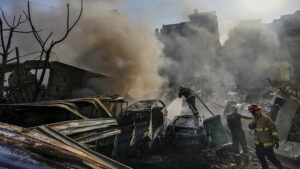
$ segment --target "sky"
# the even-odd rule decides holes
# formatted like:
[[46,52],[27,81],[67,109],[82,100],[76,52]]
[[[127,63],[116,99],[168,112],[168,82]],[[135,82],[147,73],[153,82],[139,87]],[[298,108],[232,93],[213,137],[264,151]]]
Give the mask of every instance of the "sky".
[[137,22],[146,22],[155,27],[156,28],[161,28],[163,24],[169,24],[176,23],[188,20],[187,16],[197,8],[199,12],[204,11],[216,11],[219,23],[219,29],[221,36],[221,43],[226,40],[228,31],[232,29],[240,20],[259,19],[264,23],[271,23],[274,19],[278,19],[281,15],[294,13],[296,10],[300,10],[300,0],[183,0],[129,0],[121,1],[119,10],[126,12]]
[[[83,0],[88,2],[97,1],[113,2],[111,6],[112,9],[118,9],[121,14],[127,14],[136,24],[147,24],[154,29],[157,28],[161,28],[163,24],[170,24],[188,21],[187,16],[197,8],[199,12],[204,11],[216,11],[219,23],[219,29],[221,36],[221,42],[225,41],[227,37],[227,33],[241,20],[255,19],[259,19],[264,23],[271,23],[274,19],[278,19],[282,15],[294,13],[296,10],[300,10],[300,0]],[[57,8],[62,8],[58,6],[58,2],[62,1],[71,3],[78,3],[80,0],[29,0],[33,3],[40,6],[46,10]],[[5,2],[12,0],[9,0],[0,0],[0,5],[2,8],[6,8]],[[14,1],[22,1],[26,2],[26,0],[13,0]],[[88,10],[84,11],[88,13]]]

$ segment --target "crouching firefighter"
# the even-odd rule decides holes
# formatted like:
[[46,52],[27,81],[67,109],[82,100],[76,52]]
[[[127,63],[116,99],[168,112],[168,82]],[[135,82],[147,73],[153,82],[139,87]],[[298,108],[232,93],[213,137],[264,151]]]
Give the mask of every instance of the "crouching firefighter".
[[198,118],[199,114],[199,113],[196,107],[195,102],[195,95],[191,89],[184,87],[185,86],[181,84],[179,87],[179,93],[178,97],[181,98],[182,96],[183,95],[186,99],[187,104],[188,102],[189,107],[192,111],[195,117],[196,115]]
[[255,139],[254,142],[256,146],[256,153],[257,157],[259,160],[263,169],[269,169],[268,165],[266,161],[265,156],[267,156],[268,160],[272,162],[277,168],[281,169],[282,167],[281,163],[280,162],[276,157],[274,153],[273,148],[274,144],[275,145],[277,149],[279,146],[279,142],[277,129],[274,123],[269,117],[262,114],[261,112],[261,108],[256,105],[257,104],[253,104],[248,107],[249,113],[250,111],[253,116],[249,124],[249,128],[254,130]]
[[234,153],[234,159],[236,164],[239,165],[241,164],[241,156],[240,152],[239,145],[241,145],[243,152],[242,156],[245,161],[244,160],[244,164],[246,167],[249,163],[249,158],[247,144],[245,133],[242,128],[241,118],[242,119],[253,119],[250,117],[242,115],[237,112],[237,107],[233,106],[231,109],[231,111],[227,117],[227,123],[229,128],[231,132],[232,138],[232,148]]

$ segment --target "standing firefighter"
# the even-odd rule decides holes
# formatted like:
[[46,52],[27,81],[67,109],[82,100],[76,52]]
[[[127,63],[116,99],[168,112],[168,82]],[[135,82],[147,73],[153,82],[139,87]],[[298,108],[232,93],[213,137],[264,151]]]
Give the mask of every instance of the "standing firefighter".
[[251,119],[251,117],[246,116],[242,115],[237,112],[237,107],[233,106],[230,113],[227,117],[227,122],[228,126],[231,131],[232,137],[232,147],[235,154],[234,153],[234,158],[237,165],[240,165],[241,163],[241,158],[239,146],[241,143],[242,151],[243,149],[243,154],[242,154],[245,160],[244,165],[248,165],[249,163],[249,159],[248,152],[247,143],[244,131],[243,132],[242,126],[241,119]]
[[277,160],[273,150],[273,148],[274,144],[275,145],[277,149],[279,146],[279,142],[277,129],[274,123],[270,118],[266,116],[261,113],[261,108],[254,104],[253,104],[248,107],[249,112],[251,112],[253,116],[253,117],[249,124],[249,128],[254,130],[255,138],[254,142],[256,146],[256,154],[261,164],[263,169],[269,169],[268,165],[266,161],[265,156],[267,156],[268,160],[272,162],[277,168],[281,169],[283,167],[282,166],[279,160]]
[[178,97],[180,97],[181,99],[182,95],[185,97],[188,104],[194,115],[197,116],[199,115],[199,113],[195,105],[195,95],[191,89],[184,87],[184,85],[180,85],[179,88],[179,93]]

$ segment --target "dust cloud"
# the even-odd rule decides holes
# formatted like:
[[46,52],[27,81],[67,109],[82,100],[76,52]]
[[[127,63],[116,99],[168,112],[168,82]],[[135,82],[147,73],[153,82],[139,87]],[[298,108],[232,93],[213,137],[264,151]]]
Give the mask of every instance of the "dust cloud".
[[99,88],[101,93],[109,94],[129,95],[135,98],[151,97],[155,97],[164,80],[157,72],[164,61],[162,57],[162,44],[154,37],[154,31],[148,28],[147,25],[140,25],[133,23],[125,14],[121,14],[116,10],[112,10],[108,3],[98,2],[85,3],[85,8],[89,11],[81,18],[80,22],[72,35],[67,42],[68,46],[67,49],[72,51],[71,55],[76,56],[75,63],[92,71],[107,75],[110,78],[103,81],[94,80],[87,83],[100,86],[93,89],[97,91]]
[[258,21],[242,21],[232,30],[228,33],[228,38],[223,45],[220,44],[219,37],[217,16],[212,11],[203,22],[192,21],[193,18],[203,14],[196,12],[190,15],[190,22],[185,22],[181,23],[181,31],[166,35],[161,33],[159,38],[165,45],[164,51],[167,57],[176,63],[174,67],[163,67],[162,74],[168,77],[170,81],[176,88],[178,83],[184,83],[196,90],[206,91],[212,93],[224,105],[224,96],[227,92],[239,89],[245,89],[264,88],[269,87],[268,78],[275,80],[287,80],[290,57],[289,52],[280,45],[277,34],[269,25],[263,24]]
[[[87,83],[87,87],[94,92],[91,93],[113,95],[117,94],[122,96],[129,95],[135,99],[150,98],[156,97],[160,87],[165,81],[158,73],[159,69],[165,62],[162,51],[163,46],[156,38],[153,30],[149,26],[135,23],[124,14],[113,8],[120,2],[118,1],[95,1],[89,0],[84,2],[84,10],[81,18],[66,40],[54,48],[52,60],[58,59],[63,62],[98,73],[108,76],[106,80],[93,79]],[[63,36],[66,30],[66,1],[62,1],[53,7],[44,7],[34,2],[31,2],[33,21],[36,25],[36,27],[42,30],[40,33],[44,40],[50,32],[54,32],[53,37],[49,41],[56,40]],[[27,51],[38,50],[39,47],[32,35],[17,35],[16,39],[20,39],[14,43],[21,48],[21,52]],[[10,6],[7,10],[11,15],[14,14],[22,13],[22,8],[26,10],[26,3],[17,1],[9,2]],[[70,5],[71,16],[70,23],[74,21],[78,15],[80,7],[80,0],[72,1]],[[79,94],[85,91],[78,91]],[[28,25],[23,28],[27,29]]]
[[[60,61],[109,76],[106,80],[93,79],[87,83],[87,87],[91,89],[91,93],[129,95],[137,99],[157,97],[163,84],[175,84],[176,89],[163,88],[177,95],[177,84],[182,82],[193,87],[194,91],[199,89],[213,93],[220,98],[224,93],[237,88],[252,88],[269,86],[267,79],[283,80],[287,78],[290,57],[286,49],[282,49],[276,33],[267,25],[256,22],[242,22],[229,33],[224,45],[220,45],[220,39],[218,23],[218,19],[213,17],[208,19],[214,27],[200,26],[196,24],[188,24],[189,33],[184,35],[175,34],[171,37],[161,37],[157,39],[150,25],[139,22],[139,24],[130,20],[126,14],[120,12],[114,8],[120,1],[98,1],[86,0],[84,4],[84,13],[79,22],[66,40],[54,49],[53,56]],[[66,10],[64,0],[54,7],[42,9],[40,5],[32,3],[32,12],[34,23],[43,30],[40,35],[45,38],[53,30],[55,40],[62,36],[65,32]],[[36,41],[29,35],[20,35],[22,40],[13,41],[16,45],[20,46],[20,52],[24,54],[28,51],[34,51],[38,49]],[[22,9],[26,9],[26,4],[22,1],[7,1],[8,5],[6,12],[12,15],[17,11],[22,14]],[[80,1],[71,2],[71,20],[73,21],[78,14]],[[184,15],[192,10],[190,1],[185,3],[182,13]],[[198,4],[200,12],[211,8],[207,5]],[[175,0],[166,5],[174,3],[184,3]],[[168,77],[169,83],[164,79]],[[193,17],[193,13],[189,18]]]

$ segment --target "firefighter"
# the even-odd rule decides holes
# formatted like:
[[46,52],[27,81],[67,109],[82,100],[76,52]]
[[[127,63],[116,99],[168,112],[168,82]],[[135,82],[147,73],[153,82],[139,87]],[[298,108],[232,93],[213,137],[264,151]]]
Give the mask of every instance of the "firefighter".
[[253,116],[249,124],[249,128],[254,131],[255,138],[254,142],[256,146],[256,154],[261,164],[263,169],[269,169],[268,165],[266,161],[265,156],[267,156],[268,160],[272,162],[277,168],[281,169],[283,167],[282,166],[279,160],[277,160],[273,150],[273,148],[274,144],[275,145],[277,149],[279,147],[279,143],[278,134],[276,126],[272,120],[268,117],[267,116],[262,114],[261,112],[261,108],[256,105],[257,104],[253,104],[248,107],[249,112],[251,112]]
[[181,84],[179,87],[179,93],[178,97],[181,98],[182,96],[183,95],[186,99],[187,104],[188,102],[189,107],[192,111],[195,116],[198,117],[199,115],[199,113],[196,107],[195,102],[195,95],[193,91],[191,89],[184,87],[185,86]]
[[253,119],[250,117],[242,115],[237,112],[237,108],[236,106],[232,106],[231,111],[227,117],[227,123],[229,128],[231,132],[232,138],[232,148],[235,154],[234,155],[234,159],[237,165],[240,165],[241,163],[241,156],[239,147],[240,143],[243,151],[242,155],[245,161],[244,160],[244,165],[246,165],[246,167],[249,163],[249,160],[247,144],[245,133],[242,128],[241,118],[242,119]]

